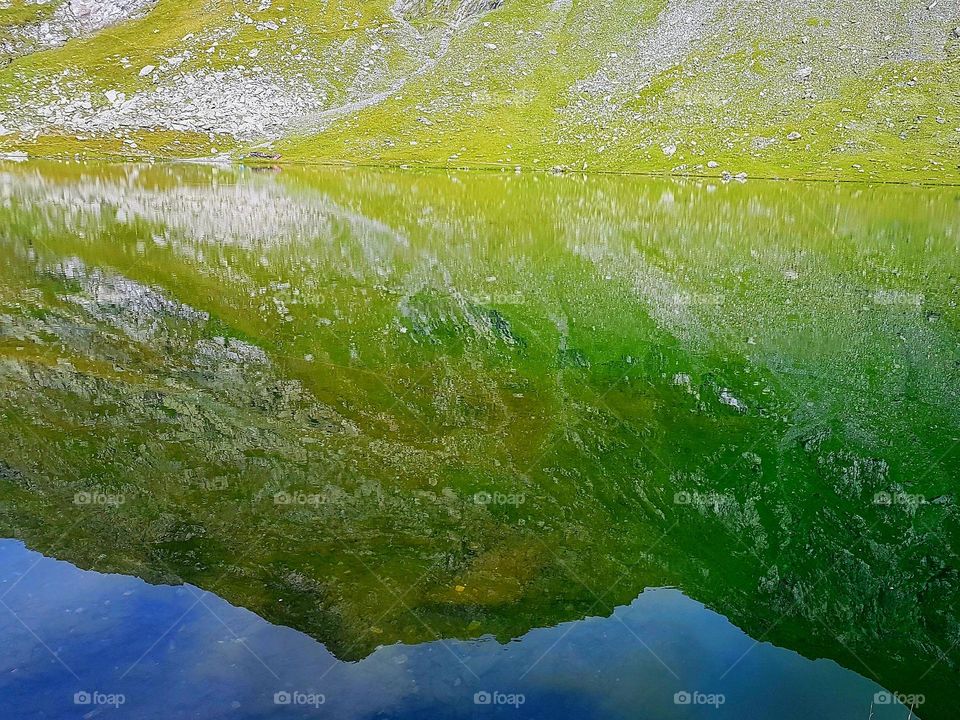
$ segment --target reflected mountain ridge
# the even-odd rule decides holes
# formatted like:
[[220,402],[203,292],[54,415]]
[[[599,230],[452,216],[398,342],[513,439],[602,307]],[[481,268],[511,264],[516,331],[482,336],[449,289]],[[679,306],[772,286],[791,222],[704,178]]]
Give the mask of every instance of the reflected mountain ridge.
[[266,175],[221,167],[44,165],[3,165],[0,186],[4,281],[0,290],[0,526],[3,534],[82,567],[204,588],[273,622],[305,631],[343,659],[365,658],[379,645],[492,635],[504,642],[535,628],[611,612],[647,587],[676,586],[760,640],[836,662],[890,689],[927,695],[921,717],[947,717],[957,682],[960,636],[957,565],[958,373],[958,190],[758,183],[724,185],[637,179],[315,170]]
[[[320,644],[294,630],[273,625],[194,586],[147,585],[137,578],[79,570],[70,564],[38,556],[13,540],[0,542],[0,585],[7,605],[0,621],[6,647],[0,666],[0,711],[6,716],[70,717],[89,708],[73,701],[97,688],[116,700],[119,715],[141,719],[209,717],[258,718],[323,717],[351,718],[469,718],[498,709],[522,718],[647,718],[652,719],[762,717],[801,720],[809,715],[900,720],[910,712],[893,694],[828,660],[809,661],[792,652],[754,641],[721,617],[673,589],[649,589],[608,617],[595,617],[534,630],[505,645],[488,636],[469,641],[432,640],[417,645],[385,644],[360,661],[340,662]],[[38,657],[35,637],[58,638],[58,654]],[[739,671],[717,682],[737,657]]]

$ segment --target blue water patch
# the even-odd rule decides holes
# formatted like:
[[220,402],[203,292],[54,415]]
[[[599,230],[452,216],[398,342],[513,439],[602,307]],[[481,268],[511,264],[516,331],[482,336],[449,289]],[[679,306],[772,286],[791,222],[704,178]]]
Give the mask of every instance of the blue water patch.
[[339,662],[322,644],[295,630],[270,624],[260,617],[193,586],[152,586],[134,577],[96,573],[37,554],[13,540],[0,540],[0,718],[133,718],[140,719],[387,718],[427,720],[453,718],[653,720],[683,718],[773,720],[820,718],[862,720],[907,717],[907,709],[876,684],[828,660],[811,661],[793,652],[753,640],[723,617],[673,589],[650,589],[608,618],[591,618],[533,631],[505,645],[489,637],[473,641],[448,640],[382,647],[361,662]]

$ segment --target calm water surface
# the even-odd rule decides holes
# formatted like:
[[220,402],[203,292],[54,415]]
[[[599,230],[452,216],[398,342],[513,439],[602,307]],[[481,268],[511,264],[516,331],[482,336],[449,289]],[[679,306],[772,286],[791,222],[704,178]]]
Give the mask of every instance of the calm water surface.
[[331,170],[267,172],[209,167],[6,163],[0,167],[0,532],[0,631],[4,644],[0,707],[13,717],[372,717],[877,718],[914,716],[949,719],[960,691],[960,528],[956,504],[960,433],[960,190],[923,188]]
[[[480,718],[490,716],[538,718],[760,718],[867,717],[874,697],[887,697],[881,687],[827,660],[810,661],[766,643],[759,645],[720,616],[674,590],[648,590],[607,618],[592,618],[534,631],[504,646],[492,638],[389,645],[354,663],[341,662],[320,644],[295,630],[271,624],[196,587],[152,586],[130,576],[102,575],[39,556],[14,541],[0,541],[0,589],[10,610],[0,620],[5,649],[0,670],[0,707],[6,717],[80,717],[98,707],[74,703],[97,692],[119,696],[101,709],[140,718],[245,718],[324,717],[347,718]],[[874,718],[905,718],[905,708],[890,703],[876,708]],[[56,656],[38,647],[38,637],[54,643]],[[690,688],[702,688],[703,703],[695,705]],[[675,703],[686,692],[691,694],[688,705]],[[503,705],[493,705],[493,692],[503,699]],[[741,657],[736,670],[720,678]],[[478,704],[487,692],[491,704]]]

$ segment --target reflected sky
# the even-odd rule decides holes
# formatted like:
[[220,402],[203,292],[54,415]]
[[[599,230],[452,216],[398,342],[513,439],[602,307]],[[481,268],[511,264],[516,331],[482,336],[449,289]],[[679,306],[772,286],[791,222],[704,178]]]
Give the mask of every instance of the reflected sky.
[[[163,718],[485,718],[777,718],[868,718],[875,698],[890,698],[880,687],[829,660],[811,661],[794,652],[752,639],[721,616],[673,589],[650,589],[608,618],[590,618],[532,631],[507,645],[491,639],[383,646],[360,662],[340,662],[319,643],[298,631],[275,625],[192,586],[149,585],[134,577],[96,573],[29,551],[19,541],[0,540],[0,627],[0,716],[7,718],[75,718],[98,717]],[[894,704],[873,704],[874,719],[907,717],[907,708]]]

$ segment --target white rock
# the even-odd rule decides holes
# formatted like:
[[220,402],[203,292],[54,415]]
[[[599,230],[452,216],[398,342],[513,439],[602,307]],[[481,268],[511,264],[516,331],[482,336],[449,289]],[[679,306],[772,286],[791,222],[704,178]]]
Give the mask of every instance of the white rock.
[[746,412],[747,406],[742,401],[737,398],[727,389],[723,389],[720,394],[719,400],[724,404],[734,408],[740,412]]
[[801,68],[795,72],[795,77],[801,80],[805,80],[810,78],[813,72],[813,68],[809,66]]
[[675,154],[677,150],[676,145],[670,145],[662,146],[662,150],[664,154],[669,157]]
[[139,72],[139,77],[144,77],[152,73],[155,69],[155,65],[145,65]]
[[710,168],[715,168],[719,166],[719,163],[711,160],[707,163],[707,167]]
[[802,135],[798,132],[797,131],[793,131],[788,134],[787,139],[791,141],[795,141],[801,139]]

